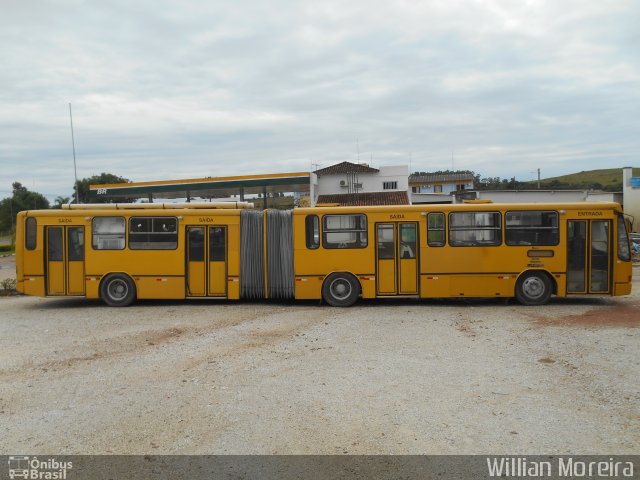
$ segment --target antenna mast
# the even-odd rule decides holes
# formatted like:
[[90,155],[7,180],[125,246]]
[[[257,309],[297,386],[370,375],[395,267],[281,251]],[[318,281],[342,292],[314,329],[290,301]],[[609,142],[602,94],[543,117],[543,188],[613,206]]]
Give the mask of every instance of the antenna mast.
[[77,174],[76,160],[75,145],[73,128],[72,111],[71,103],[69,103],[70,121],[71,127],[72,145],[73,153],[74,175],[75,179],[76,199],[76,203],[80,203],[80,195]]

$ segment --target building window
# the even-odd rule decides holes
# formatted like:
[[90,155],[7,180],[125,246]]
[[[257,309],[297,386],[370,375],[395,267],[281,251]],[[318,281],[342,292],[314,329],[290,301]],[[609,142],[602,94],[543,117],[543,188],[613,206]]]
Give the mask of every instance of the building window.
[[507,245],[553,246],[559,244],[559,237],[558,216],[557,212],[551,211],[512,211],[505,214],[505,239]]
[[363,248],[367,246],[367,220],[365,215],[359,214],[357,215],[325,215],[323,218],[323,244],[324,248]]
[[383,182],[383,189],[386,190],[396,190],[397,188],[397,181],[386,181],[388,182]]
[[176,249],[178,240],[177,225],[177,218],[173,217],[131,217],[129,224],[129,249],[154,250],[167,250]]
[[305,219],[305,227],[306,247],[309,249],[317,249],[320,243],[319,220],[318,215],[307,215]]
[[502,240],[501,229],[501,215],[497,212],[457,212],[449,214],[449,244],[452,246],[495,246],[500,245]]
[[434,185],[434,193],[442,193],[443,189],[442,185]]
[[428,213],[427,220],[427,242],[430,247],[437,247],[444,246],[445,242],[445,217],[444,213],[436,212]]
[[465,184],[457,184],[456,187],[456,191],[464,191],[466,188]]
[[125,248],[125,219],[122,217],[94,217],[92,224],[92,247],[97,250],[121,250]]
[[37,238],[37,225],[36,218],[32,217],[26,218],[25,231],[25,246],[27,250],[33,250],[36,248]]

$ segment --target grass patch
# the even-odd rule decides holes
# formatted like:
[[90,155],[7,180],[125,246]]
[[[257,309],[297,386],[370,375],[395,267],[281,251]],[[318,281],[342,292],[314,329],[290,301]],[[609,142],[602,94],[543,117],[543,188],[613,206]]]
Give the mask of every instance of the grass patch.
[[[615,168],[611,169],[603,169],[588,171],[582,171],[577,173],[549,178],[540,181],[543,186],[555,181],[575,185],[579,187],[586,188],[590,185],[597,183],[601,184],[603,188],[610,187],[619,186],[622,191],[622,168]],[[636,177],[640,176],[640,168],[633,168],[632,175]]]

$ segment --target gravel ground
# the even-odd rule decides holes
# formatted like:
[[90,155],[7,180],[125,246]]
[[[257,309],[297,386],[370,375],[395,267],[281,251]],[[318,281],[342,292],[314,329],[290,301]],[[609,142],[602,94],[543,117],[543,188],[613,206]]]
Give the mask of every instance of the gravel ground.
[[0,254],[0,281],[9,278],[16,278],[15,263],[15,254],[7,255],[9,254]]
[[311,303],[144,302],[125,309],[111,309],[98,302],[72,299],[0,298],[0,454],[100,454],[117,453],[140,454],[430,454],[637,453],[640,442],[640,335],[640,286],[636,280],[630,297],[610,299],[555,299],[546,307],[524,307],[500,301],[361,302],[350,309],[336,309]]

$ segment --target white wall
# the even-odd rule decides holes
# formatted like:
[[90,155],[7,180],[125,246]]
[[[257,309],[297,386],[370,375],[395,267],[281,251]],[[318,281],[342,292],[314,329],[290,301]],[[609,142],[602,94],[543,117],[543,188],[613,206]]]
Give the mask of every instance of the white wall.
[[[460,181],[454,181],[450,183],[441,183],[442,189],[441,193],[447,195],[453,192],[457,191],[457,185],[461,183]],[[435,193],[435,185],[419,185],[417,193]],[[464,182],[465,190],[472,190],[474,186],[472,182]]]
[[573,202],[579,202],[586,201],[587,195],[587,191],[575,190],[556,191],[542,190],[537,191],[477,191],[477,199],[490,200],[496,203],[518,203]]
[[624,207],[624,213],[633,217],[633,231],[637,233],[640,232],[640,187],[635,187],[631,185],[632,173],[632,167],[625,167],[623,170],[623,185]]
[[[401,166],[384,166],[379,168],[379,172],[371,173],[359,173],[357,181],[362,184],[362,188],[357,191],[362,192],[403,191],[408,191],[408,165]],[[344,181],[345,185],[348,185],[348,175],[344,174],[338,175],[322,175],[317,178],[317,185],[312,185],[312,191],[315,191],[314,201],[319,195],[338,194],[345,194],[350,192],[348,186],[341,186],[339,182]],[[397,189],[387,190],[383,190],[383,182],[397,181]]]

